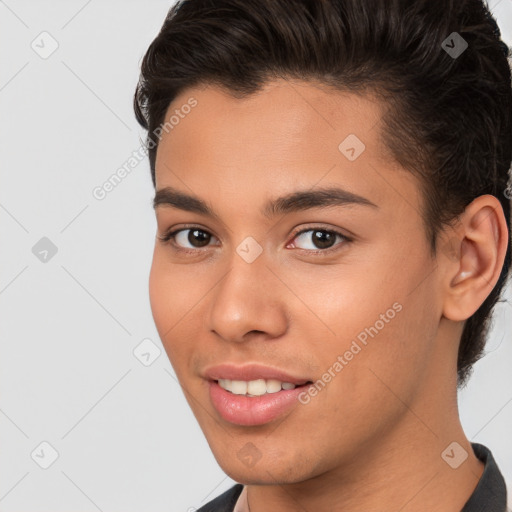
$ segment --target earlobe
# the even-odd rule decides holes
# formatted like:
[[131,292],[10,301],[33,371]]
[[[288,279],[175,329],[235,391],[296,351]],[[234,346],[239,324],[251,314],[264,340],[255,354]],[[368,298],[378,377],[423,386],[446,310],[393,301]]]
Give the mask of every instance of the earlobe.
[[[491,292],[497,282],[503,266],[508,242],[508,231],[502,207],[497,198],[490,195],[484,195],[477,198],[467,206],[457,226],[457,237],[450,240],[451,248],[451,259],[447,264],[445,297],[443,313],[445,317],[454,321],[464,321],[475,313]],[[453,240],[461,240],[458,244]]]

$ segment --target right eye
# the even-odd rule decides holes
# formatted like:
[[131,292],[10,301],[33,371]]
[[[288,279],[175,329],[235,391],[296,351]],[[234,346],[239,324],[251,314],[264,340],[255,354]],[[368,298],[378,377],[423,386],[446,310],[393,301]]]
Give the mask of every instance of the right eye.
[[163,235],[158,237],[162,242],[167,243],[171,242],[170,245],[177,250],[182,250],[186,252],[196,252],[196,249],[208,246],[208,242],[215,238],[212,234],[197,226],[191,226],[193,227],[182,228],[168,232]]

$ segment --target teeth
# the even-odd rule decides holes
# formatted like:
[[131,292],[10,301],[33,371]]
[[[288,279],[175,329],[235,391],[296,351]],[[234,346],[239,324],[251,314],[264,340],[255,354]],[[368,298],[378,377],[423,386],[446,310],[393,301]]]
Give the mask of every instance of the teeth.
[[235,394],[239,394],[239,395],[248,393],[247,392],[247,382],[245,381],[238,381],[235,380],[231,381],[231,392]]
[[261,396],[267,393],[275,393],[281,391],[281,389],[286,390],[290,390],[296,387],[294,384],[280,381],[273,379],[259,379],[250,381],[246,381],[223,379],[219,379],[218,384],[224,389],[238,395],[257,396]]
[[226,390],[231,391],[231,382],[233,381],[226,379],[220,379],[219,378],[218,383],[222,388]]
[[250,381],[247,384],[247,392],[248,394],[256,396],[260,396],[266,393],[267,389],[266,388],[266,383],[264,379],[260,379],[256,380]]
[[266,389],[267,393],[273,393],[278,392],[282,389],[280,381],[274,379],[270,379],[266,381]]

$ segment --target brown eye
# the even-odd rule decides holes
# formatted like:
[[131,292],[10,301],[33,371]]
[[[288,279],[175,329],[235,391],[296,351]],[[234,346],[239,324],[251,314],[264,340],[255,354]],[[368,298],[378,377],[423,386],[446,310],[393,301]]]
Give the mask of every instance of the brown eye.
[[[186,248],[199,248],[207,246],[212,237],[213,236],[203,230],[195,228],[195,229],[188,228],[177,231],[173,234],[174,241],[180,246]],[[191,247],[186,246],[187,242]]]
[[[302,243],[309,242],[314,246],[306,247],[300,247],[298,248],[309,250],[324,250],[329,249],[334,246],[337,238],[339,238],[343,241],[349,241],[346,237],[337,231],[324,229],[315,228],[301,231],[295,238],[294,240],[300,240]],[[294,245],[298,245],[295,242]]]
[[190,226],[192,227],[178,229],[173,231],[169,231],[156,237],[165,244],[169,244],[175,251],[182,251],[190,253],[197,252],[196,249],[207,247],[212,238],[216,238],[207,231],[198,226]]

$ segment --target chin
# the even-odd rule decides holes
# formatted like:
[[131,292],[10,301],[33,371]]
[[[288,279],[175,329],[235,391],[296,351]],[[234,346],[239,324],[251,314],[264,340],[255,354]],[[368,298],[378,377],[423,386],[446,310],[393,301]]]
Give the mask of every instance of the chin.
[[233,439],[218,447],[210,446],[217,462],[224,472],[233,480],[244,485],[263,485],[292,484],[301,482],[314,476],[312,467],[299,457],[277,455],[270,450],[263,453],[253,454],[252,442],[243,443],[241,449],[234,449]]
[[227,465],[219,464],[225,473],[233,480],[244,485],[279,485],[300,483],[310,477],[307,475],[298,475],[294,470],[294,474],[290,474],[290,468],[278,467],[272,466],[272,467],[262,464],[259,469],[245,467],[241,467],[231,461]]

